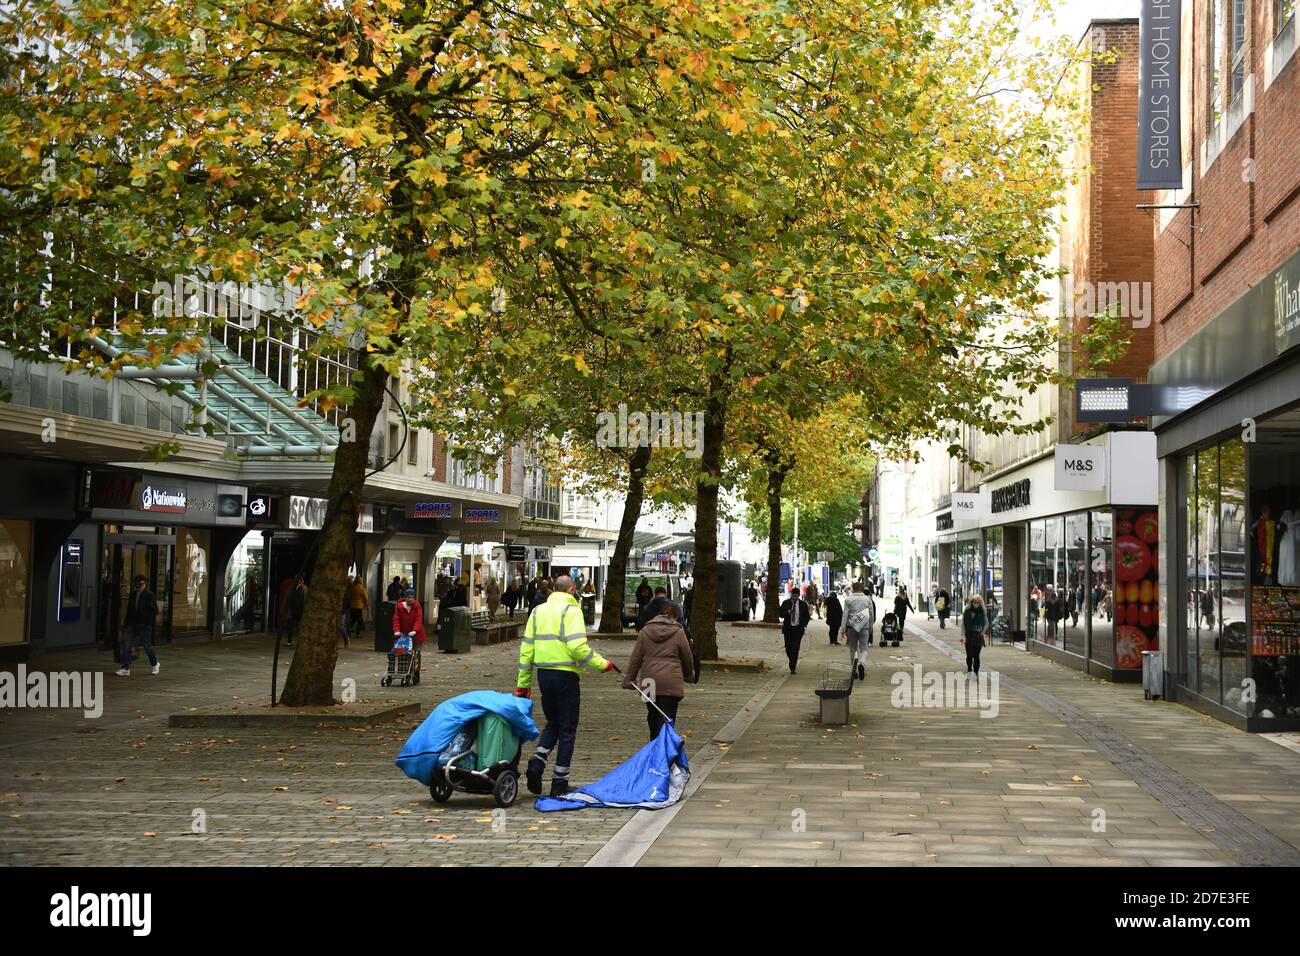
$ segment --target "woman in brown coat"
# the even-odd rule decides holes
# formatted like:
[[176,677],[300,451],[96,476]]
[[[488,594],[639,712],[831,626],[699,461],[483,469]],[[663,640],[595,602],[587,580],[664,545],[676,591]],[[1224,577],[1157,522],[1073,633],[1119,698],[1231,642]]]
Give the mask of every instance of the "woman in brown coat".
[[693,654],[684,631],[678,620],[677,607],[666,601],[661,610],[639,632],[623,682],[624,688],[633,689],[638,683],[659,708],[647,704],[647,717],[651,741],[657,736],[663,723],[662,710],[675,724],[678,706],[684,696],[685,682],[695,678]]

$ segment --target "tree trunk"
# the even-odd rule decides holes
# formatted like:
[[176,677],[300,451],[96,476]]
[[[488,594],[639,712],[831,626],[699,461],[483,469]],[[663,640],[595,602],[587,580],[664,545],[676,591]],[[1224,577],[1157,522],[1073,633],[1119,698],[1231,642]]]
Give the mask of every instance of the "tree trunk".
[[779,467],[769,467],[767,494],[769,510],[769,530],[767,576],[764,599],[765,605],[763,620],[769,623],[776,623],[779,619],[780,589],[781,518],[782,508],[781,495],[786,469]]
[[329,506],[324,524],[320,531],[316,562],[303,617],[295,633],[295,652],[279,703],[290,706],[333,705],[333,677],[339,642],[338,625],[347,575],[354,558],[357,517],[362,496],[371,434],[383,404],[388,375],[382,368],[364,368],[353,377],[357,380],[356,396],[347,409],[356,426],[355,441],[339,443],[327,495]]
[[605,633],[616,633],[622,630],[623,612],[627,565],[632,547],[634,533],[642,511],[644,496],[644,482],[650,460],[652,448],[648,445],[636,447],[630,458],[628,486],[618,539],[608,568],[600,624],[601,631]]
[[710,394],[706,405],[703,446],[696,487],[695,562],[693,570],[694,584],[690,622],[696,650],[704,660],[718,660],[716,620],[717,598],[717,519],[726,406],[724,398],[719,394],[722,384],[716,376],[710,383]]

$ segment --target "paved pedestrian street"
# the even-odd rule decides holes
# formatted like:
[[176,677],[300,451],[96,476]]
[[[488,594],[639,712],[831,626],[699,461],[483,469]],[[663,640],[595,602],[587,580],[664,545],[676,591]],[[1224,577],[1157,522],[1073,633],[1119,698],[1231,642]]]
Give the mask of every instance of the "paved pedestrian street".
[[[671,811],[536,813],[527,794],[508,811],[494,813],[490,798],[458,793],[443,807],[393,766],[393,758],[418,718],[366,727],[169,728],[171,712],[269,694],[269,638],[164,646],[161,674],[115,678],[106,655],[91,650],[45,657],[44,670],[106,669],[107,706],[97,721],[72,711],[8,710],[0,718],[0,864],[194,864],[578,865],[590,862],[650,865],[944,865],[1223,866],[1300,861],[1300,752],[1258,735],[1246,734],[1172,703],[1145,701],[1138,686],[1103,683],[1005,644],[985,649],[985,668],[998,673],[996,712],[973,698],[963,706],[894,706],[892,675],[963,671],[955,630],[941,631],[921,617],[898,648],[873,647],[866,681],[855,684],[849,726],[822,726],[814,689],[827,663],[847,660],[847,649],[828,645],[824,623],[812,622],[797,675],[787,674],[778,630],[722,625],[719,640],[724,656],[765,658],[768,674],[708,671],[686,697],[679,719],[696,772],[694,793]],[[383,656],[359,648],[342,652],[336,679],[354,678],[362,700],[414,700],[425,715],[436,702],[469,689],[510,687],[518,645],[509,642],[456,656],[426,653],[426,678],[418,687],[380,691]],[[644,707],[611,676],[583,677],[583,714],[573,775],[583,783],[619,764],[645,741]],[[631,643],[602,640],[599,651],[623,664]]]

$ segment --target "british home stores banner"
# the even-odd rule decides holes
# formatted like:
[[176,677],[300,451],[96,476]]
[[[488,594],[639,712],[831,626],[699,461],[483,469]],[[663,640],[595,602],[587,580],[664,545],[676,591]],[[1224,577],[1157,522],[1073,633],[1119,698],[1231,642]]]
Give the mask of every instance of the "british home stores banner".
[[1139,118],[1137,188],[1141,190],[1182,188],[1180,99],[1180,54],[1181,0],[1142,0],[1140,25],[1139,90]]

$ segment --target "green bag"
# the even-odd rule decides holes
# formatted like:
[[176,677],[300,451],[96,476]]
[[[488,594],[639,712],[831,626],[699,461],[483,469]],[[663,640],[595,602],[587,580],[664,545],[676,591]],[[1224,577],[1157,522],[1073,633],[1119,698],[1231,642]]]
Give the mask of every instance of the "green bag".
[[508,722],[498,714],[486,714],[477,719],[477,758],[476,762],[478,770],[487,770],[496,763],[502,761],[513,761],[517,753],[519,744]]

